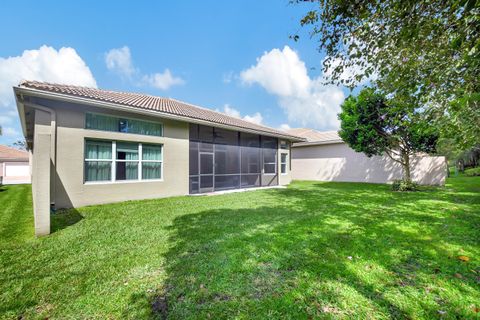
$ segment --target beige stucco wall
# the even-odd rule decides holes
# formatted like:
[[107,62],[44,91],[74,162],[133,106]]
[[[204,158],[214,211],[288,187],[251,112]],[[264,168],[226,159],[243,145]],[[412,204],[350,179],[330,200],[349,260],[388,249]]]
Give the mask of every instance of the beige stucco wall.
[[35,144],[32,156],[32,193],[34,212],[34,219],[35,235],[39,236],[50,234],[50,198],[51,192],[50,183],[52,158],[51,157],[51,138],[52,134],[51,125],[51,116],[48,112],[36,110],[34,117],[34,136]]
[[[394,162],[386,156],[380,157],[376,156],[369,158],[362,153],[358,153],[349,147],[344,143],[332,144],[314,146],[308,146],[292,148],[292,178],[300,180],[339,181],[381,183],[388,183],[394,180],[402,178],[402,171],[401,167],[398,163]],[[425,156],[412,159],[412,179],[419,184],[430,185],[444,185],[447,172],[445,157],[435,157]]]
[[[142,115],[102,110],[93,107],[48,101],[36,101],[38,103],[55,109],[57,122],[56,143],[56,164],[52,174],[54,195],[53,199],[56,209],[140,199],[156,198],[188,194],[188,132],[188,123],[158,118],[163,125],[164,137],[158,137],[116,132],[110,132],[85,129],[85,112],[92,112],[113,114],[138,119],[154,120],[151,116],[147,117]],[[133,181],[111,182],[84,182],[84,146],[87,138],[162,144],[163,148],[163,181]]]

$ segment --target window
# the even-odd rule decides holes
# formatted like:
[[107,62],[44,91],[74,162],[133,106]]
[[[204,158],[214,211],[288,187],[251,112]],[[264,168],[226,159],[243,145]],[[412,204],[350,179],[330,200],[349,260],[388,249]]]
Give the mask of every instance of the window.
[[289,142],[284,140],[281,140],[280,143],[280,148],[283,149],[289,149]]
[[163,136],[163,129],[162,124],[156,122],[152,122],[133,119],[90,113],[86,113],[86,117],[85,128],[88,129],[128,133],[156,136]]
[[112,143],[103,141],[92,141],[86,140],[85,159],[85,181],[111,181],[112,165]]
[[124,180],[137,180],[138,178],[139,153],[138,148],[138,144],[135,143],[119,142],[116,145],[116,171],[115,180],[119,181]]
[[94,140],[87,140],[85,151],[85,182],[106,181],[147,180],[162,179],[162,145],[147,144],[127,142],[106,141]]
[[142,154],[142,180],[161,179],[162,177],[162,145],[141,144]]
[[280,161],[281,167],[281,174],[287,174],[287,170],[288,154],[284,153],[281,153],[281,163]]
[[265,149],[263,150],[264,158],[264,174],[276,174],[276,167],[277,163],[276,159],[277,155],[276,149]]

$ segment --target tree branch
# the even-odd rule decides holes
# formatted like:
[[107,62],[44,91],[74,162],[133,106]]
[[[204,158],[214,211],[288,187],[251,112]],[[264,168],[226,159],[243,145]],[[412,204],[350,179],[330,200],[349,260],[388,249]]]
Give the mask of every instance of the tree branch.
[[[392,152],[392,150],[386,150],[385,152],[389,157],[389,158],[395,162],[400,163],[398,164],[404,165],[404,163],[402,161],[395,158],[394,158],[390,152]],[[397,153],[396,155],[398,155]]]

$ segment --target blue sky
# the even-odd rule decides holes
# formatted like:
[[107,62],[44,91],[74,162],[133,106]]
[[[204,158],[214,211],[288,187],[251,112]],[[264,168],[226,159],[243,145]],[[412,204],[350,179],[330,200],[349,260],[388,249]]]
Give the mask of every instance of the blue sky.
[[[71,82],[83,85],[94,82],[99,88],[146,93],[174,98],[221,111],[274,127],[292,127],[307,126],[321,130],[336,129],[335,115],[341,102],[348,93],[345,89],[323,85],[321,68],[322,54],[317,51],[317,45],[299,26],[299,18],[314,5],[310,3],[298,5],[289,4],[288,0],[264,1],[193,1],[81,1],[3,1],[0,8],[3,13],[0,23],[0,99],[0,124],[4,129],[4,136],[0,137],[0,143],[8,144],[21,137],[19,125],[13,104],[12,84],[30,75],[44,81]],[[60,48],[72,48],[60,64]],[[294,42],[288,36],[300,31],[300,42]],[[93,80],[85,82],[80,81],[82,72]],[[27,60],[24,50],[33,50]]]

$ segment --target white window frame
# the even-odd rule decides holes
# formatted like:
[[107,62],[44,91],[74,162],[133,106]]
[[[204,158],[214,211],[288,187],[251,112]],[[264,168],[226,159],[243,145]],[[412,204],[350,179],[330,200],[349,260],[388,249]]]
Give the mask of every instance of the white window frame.
[[[280,169],[281,175],[287,175],[288,173],[288,162],[289,154],[284,152],[282,153],[281,151],[280,156]],[[285,162],[282,161],[282,155],[285,155]],[[285,172],[282,171],[282,165],[285,165]]]
[[[116,159],[117,141],[113,140],[95,139],[85,139],[85,149],[87,140],[94,141],[98,141],[111,142],[112,150],[112,155],[111,159],[95,159],[85,158],[83,163],[90,162],[111,162],[111,180],[95,181],[86,181],[86,167],[84,164],[84,184],[99,184],[124,183],[147,182],[156,182],[163,181],[164,171],[163,151],[164,149],[163,144],[153,143],[145,143],[148,145],[155,145],[160,146],[161,152],[161,160],[143,160],[143,143],[139,142],[125,141],[120,142],[133,143],[137,144],[138,152],[139,155],[137,160],[122,160]],[[123,180],[116,180],[116,170],[117,162],[138,162],[138,174],[137,179]],[[160,178],[152,179],[142,179],[142,163],[145,162],[151,163],[152,162],[161,164]]]

